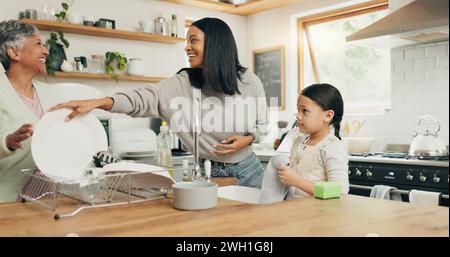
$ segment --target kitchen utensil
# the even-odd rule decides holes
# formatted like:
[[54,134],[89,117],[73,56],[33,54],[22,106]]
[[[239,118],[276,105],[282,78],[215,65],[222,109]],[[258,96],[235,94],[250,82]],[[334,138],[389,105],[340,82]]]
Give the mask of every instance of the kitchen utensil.
[[25,12],[25,18],[30,19],[37,19],[37,10],[33,9],[26,9]]
[[88,26],[93,26],[95,25],[95,21],[94,17],[90,16],[84,16],[83,19],[83,25]]
[[217,206],[218,190],[218,184],[202,181],[196,181],[194,182],[180,182],[173,184],[172,188],[173,190],[173,207],[177,209],[184,210],[199,210],[215,208]]
[[[419,118],[418,124],[418,128],[410,146],[409,153],[410,156],[448,156],[448,152],[447,148],[445,144],[442,140],[438,138],[438,133],[441,127],[439,121],[430,115],[424,115]],[[421,129],[421,125],[426,121],[430,121],[431,124],[425,126],[425,129],[422,133]],[[430,126],[436,126],[434,130],[431,129]]]
[[70,109],[62,109],[55,111],[46,113],[37,125],[33,134],[31,146],[31,150],[34,161],[43,174],[56,181],[76,181],[85,178],[87,168],[92,166],[92,158],[96,153],[107,150],[107,139],[105,131],[103,127],[96,117],[91,113],[79,115],[69,122],[64,121],[67,115],[73,111]]
[[105,73],[105,63],[104,56],[100,54],[95,54],[90,56],[92,57],[91,58],[89,67],[89,71],[90,73],[99,74]]
[[161,15],[155,19],[155,34],[163,35],[164,36],[168,36],[168,31],[166,19]]
[[149,21],[139,21],[140,30],[145,33],[150,33],[152,28],[152,23]]
[[375,141],[375,138],[371,137],[342,137],[342,141],[346,147],[349,154],[352,153],[363,153],[370,152],[374,141]]
[[86,57],[82,56],[78,57],[74,57],[75,63],[76,61],[75,69],[78,71],[84,71],[87,67],[87,61]]
[[343,136],[349,136],[350,134],[350,126],[348,122],[345,122],[343,128]]
[[121,159],[112,153],[111,153],[107,151],[100,151],[93,157],[95,166],[99,168],[101,168],[108,164],[115,163],[121,161]]
[[365,120],[360,121],[358,120],[354,120],[353,119],[352,124],[354,130],[354,134],[357,135],[363,126],[365,122]]
[[144,69],[144,63],[142,59],[138,58],[130,58],[130,61],[128,67],[128,74],[132,76],[143,76],[145,72]]

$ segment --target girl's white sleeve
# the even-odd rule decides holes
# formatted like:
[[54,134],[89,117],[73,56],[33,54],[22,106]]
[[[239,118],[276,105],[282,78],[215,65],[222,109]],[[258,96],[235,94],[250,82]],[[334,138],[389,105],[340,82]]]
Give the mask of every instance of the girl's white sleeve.
[[347,194],[349,191],[348,166],[348,156],[347,151],[344,145],[340,142],[334,142],[324,147],[322,151],[322,155],[324,164],[327,171],[328,181],[341,183],[341,189],[342,193]]

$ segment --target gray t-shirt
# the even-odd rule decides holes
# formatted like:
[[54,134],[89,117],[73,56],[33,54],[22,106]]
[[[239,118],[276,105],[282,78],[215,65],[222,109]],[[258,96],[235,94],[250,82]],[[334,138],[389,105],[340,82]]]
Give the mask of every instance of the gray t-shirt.
[[[231,96],[216,92],[210,86],[205,86],[201,91],[201,101],[202,111],[200,116],[202,128],[199,143],[199,152],[200,158],[227,163],[237,163],[252,155],[252,146],[250,145],[233,154],[225,155],[213,154],[209,152],[216,149],[212,146],[233,135],[253,135],[257,143],[261,138],[267,134],[267,124],[268,120],[267,105],[263,85],[256,75],[248,71],[240,75],[242,81],[238,80],[238,86],[241,93]],[[196,90],[191,85],[187,72],[183,71],[179,74],[164,80],[157,84],[148,85],[139,89],[113,94],[114,104],[111,112],[124,113],[134,117],[157,117],[167,121],[171,129],[180,139],[189,151],[193,152],[194,143],[192,129],[194,95],[201,90]]]

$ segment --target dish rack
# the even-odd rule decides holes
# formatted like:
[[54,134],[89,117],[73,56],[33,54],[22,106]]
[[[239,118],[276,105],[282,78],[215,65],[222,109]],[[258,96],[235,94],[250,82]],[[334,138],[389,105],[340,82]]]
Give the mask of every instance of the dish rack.
[[[145,172],[120,172],[108,173],[95,176],[91,175],[80,181],[61,180],[57,181],[50,179],[37,169],[26,169],[21,171],[22,174],[30,178],[19,195],[22,202],[29,201],[37,205],[47,209],[53,211],[55,220],[66,217],[71,217],[86,209],[107,207],[120,205],[131,204],[166,198],[168,197],[172,184],[170,179],[162,176],[158,175],[159,171]],[[154,178],[165,179],[167,183],[162,183],[161,186],[153,187],[144,185],[140,180],[144,176],[151,179]],[[160,172],[168,172],[163,167]],[[173,168],[174,172],[183,169],[181,168],[177,169]]]

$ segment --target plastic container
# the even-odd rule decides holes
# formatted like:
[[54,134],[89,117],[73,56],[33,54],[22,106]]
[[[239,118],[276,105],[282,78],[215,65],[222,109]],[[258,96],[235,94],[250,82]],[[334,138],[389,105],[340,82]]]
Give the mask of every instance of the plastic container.
[[104,67],[105,63],[103,55],[91,55],[91,58],[89,68],[89,72],[91,73],[98,74],[102,74],[105,72],[105,68]]

